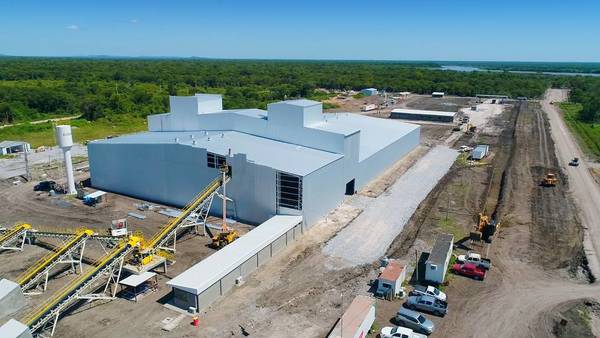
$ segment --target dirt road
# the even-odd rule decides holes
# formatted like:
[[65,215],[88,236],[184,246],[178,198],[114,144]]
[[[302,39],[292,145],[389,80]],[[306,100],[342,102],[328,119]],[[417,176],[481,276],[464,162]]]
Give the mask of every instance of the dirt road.
[[541,104],[548,117],[551,127],[551,134],[556,146],[556,154],[563,169],[568,176],[570,191],[579,209],[580,220],[585,230],[584,245],[589,266],[594,276],[600,276],[600,225],[598,221],[600,217],[600,186],[596,184],[590,172],[588,163],[581,161],[579,167],[568,166],[568,162],[574,157],[584,158],[583,153],[564,122],[557,106],[551,104],[551,102],[559,102],[567,99],[567,90],[549,89]]

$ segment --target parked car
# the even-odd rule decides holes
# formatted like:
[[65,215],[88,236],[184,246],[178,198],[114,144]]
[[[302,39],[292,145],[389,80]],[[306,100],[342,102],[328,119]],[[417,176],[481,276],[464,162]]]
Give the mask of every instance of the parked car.
[[380,333],[380,338],[425,338],[426,336],[422,334],[414,332],[412,329],[404,327],[383,327]]
[[459,147],[459,152],[463,153],[465,152],[469,152],[473,150],[473,147],[468,146],[464,145]]
[[491,260],[486,258],[482,258],[480,254],[470,252],[466,255],[459,255],[457,259],[458,263],[472,263],[476,265],[481,268],[488,270],[491,268]]
[[443,317],[447,314],[448,306],[447,302],[439,300],[431,296],[425,295],[420,295],[416,296],[409,296],[405,304],[409,309],[423,311],[435,314],[435,315]]
[[395,319],[396,324],[406,327],[418,332],[428,335],[434,332],[435,326],[433,322],[421,314],[415,311],[402,307],[401,307],[396,314]]
[[455,263],[452,267],[452,271],[457,274],[472,278],[478,280],[483,280],[486,274],[486,270],[477,266],[476,264],[470,263],[465,263],[463,264],[459,263]]
[[42,181],[35,185],[34,187],[34,191],[45,191],[47,192],[54,189],[56,185],[56,182],[54,181]]
[[579,166],[579,158],[576,157],[572,159],[569,163],[570,166]]
[[447,301],[447,297],[445,293],[436,288],[432,286],[426,286],[416,285],[414,289],[410,292],[410,296],[417,295],[424,295],[431,296],[441,301],[445,302]]

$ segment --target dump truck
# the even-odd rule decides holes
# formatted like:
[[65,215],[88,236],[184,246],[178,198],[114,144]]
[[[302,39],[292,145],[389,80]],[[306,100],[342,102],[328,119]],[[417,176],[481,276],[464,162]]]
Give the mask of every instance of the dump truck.
[[541,185],[545,187],[555,187],[558,182],[558,180],[555,174],[551,173],[547,173],[544,177],[541,182]]

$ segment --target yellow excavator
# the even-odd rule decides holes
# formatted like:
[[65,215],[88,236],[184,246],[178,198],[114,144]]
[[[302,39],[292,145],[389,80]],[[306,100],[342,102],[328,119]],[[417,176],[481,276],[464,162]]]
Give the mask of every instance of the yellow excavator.
[[479,213],[479,217],[478,222],[476,226],[476,232],[480,233],[483,240],[488,243],[491,243],[494,234],[500,226],[500,223],[495,220],[491,219],[490,216],[484,215],[483,213]]

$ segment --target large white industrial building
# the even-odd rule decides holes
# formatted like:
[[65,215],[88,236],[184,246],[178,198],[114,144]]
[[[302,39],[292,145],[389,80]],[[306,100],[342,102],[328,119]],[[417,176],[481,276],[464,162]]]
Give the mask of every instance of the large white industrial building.
[[[223,110],[221,95],[198,94],[189,97],[170,97],[170,113],[148,116],[148,132],[91,142],[88,146],[92,185],[96,188],[172,205],[183,206],[219,174],[219,164],[225,161],[231,166],[232,178],[227,187],[227,194],[234,202],[228,204],[228,216],[253,224],[260,224],[275,215],[302,215],[303,226],[311,225],[341,202],[345,194],[352,194],[418,145],[420,136],[419,126],[400,122],[346,113],[323,114],[321,103],[304,99],[269,103],[267,111],[258,109]],[[221,203],[213,203],[211,211],[217,215],[221,215]]]

